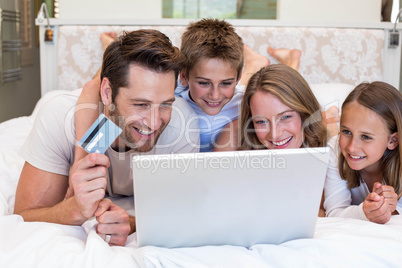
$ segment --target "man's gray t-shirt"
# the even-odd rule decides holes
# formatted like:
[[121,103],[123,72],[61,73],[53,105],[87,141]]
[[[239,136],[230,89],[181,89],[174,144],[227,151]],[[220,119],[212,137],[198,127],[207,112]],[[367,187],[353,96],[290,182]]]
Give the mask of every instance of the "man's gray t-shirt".
[[[53,97],[43,104],[37,114],[33,128],[21,150],[21,154],[24,159],[33,166],[42,170],[53,173],[68,176],[70,168],[74,161],[75,143],[75,134],[74,115],[76,108],[76,104],[81,90],[63,92]],[[153,149],[145,153],[137,153],[132,150],[124,153],[118,153],[109,147],[105,154],[109,157],[111,166],[108,170],[108,184],[107,188],[109,196],[122,195],[128,196],[133,195],[133,184],[131,168],[131,159],[133,154],[149,155],[158,154],[189,153],[195,153],[199,151],[199,137],[198,120],[196,114],[186,101],[180,98],[176,98],[173,107],[171,120],[162,133]],[[85,108],[89,108],[84,105],[76,109]]]

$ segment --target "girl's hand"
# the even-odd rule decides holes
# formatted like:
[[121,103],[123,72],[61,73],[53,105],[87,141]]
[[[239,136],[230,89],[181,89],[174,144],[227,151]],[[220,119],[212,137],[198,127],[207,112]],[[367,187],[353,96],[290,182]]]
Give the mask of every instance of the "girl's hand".
[[363,210],[367,218],[372,222],[383,224],[389,221],[391,217],[392,213],[389,205],[387,201],[383,196],[381,196],[374,192],[371,192],[366,198],[363,204]]
[[387,202],[391,211],[392,214],[396,209],[398,198],[397,194],[395,192],[393,186],[383,185],[382,184],[377,182],[377,183],[374,184],[373,191],[374,192],[381,196],[383,196]]

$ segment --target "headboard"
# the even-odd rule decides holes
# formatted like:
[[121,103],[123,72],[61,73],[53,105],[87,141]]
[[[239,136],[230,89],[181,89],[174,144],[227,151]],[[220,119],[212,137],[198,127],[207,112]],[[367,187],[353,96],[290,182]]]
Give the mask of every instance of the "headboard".
[[[267,53],[267,47],[280,48],[296,48],[302,50],[302,57],[299,71],[310,84],[326,83],[345,83],[355,85],[363,81],[369,81],[380,80],[388,82],[398,88],[400,84],[401,46],[394,48],[389,48],[389,32],[393,27],[393,23],[381,23],[360,25],[295,23],[275,21],[227,20],[236,27],[236,31],[251,48],[270,58],[271,63],[275,63],[274,59],[269,57]],[[53,42],[44,42],[44,34],[46,23],[36,22],[40,26],[41,78],[42,95],[50,90],[61,89],[72,90],[82,87],[85,82],[91,79],[101,65],[103,51],[99,39],[100,33],[113,31],[119,33],[144,28],[152,28],[157,29],[169,36],[175,46],[180,47],[180,37],[190,20],[179,20],[165,19],[148,21],[144,20],[120,21],[114,20],[109,22],[101,21],[85,21],[54,19],[49,20],[54,33]]]

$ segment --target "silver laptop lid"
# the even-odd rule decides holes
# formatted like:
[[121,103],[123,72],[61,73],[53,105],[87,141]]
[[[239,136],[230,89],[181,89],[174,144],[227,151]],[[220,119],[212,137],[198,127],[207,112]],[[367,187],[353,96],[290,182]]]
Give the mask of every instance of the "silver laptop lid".
[[301,238],[311,238],[314,233],[329,157],[329,148],[310,148],[306,149],[267,150],[187,154],[140,156],[134,156],[133,161],[134,194],[137,236],[139,246],[188,247],[211,245],[231,245],[248,247],[257,244],[277,244],[290,240]]

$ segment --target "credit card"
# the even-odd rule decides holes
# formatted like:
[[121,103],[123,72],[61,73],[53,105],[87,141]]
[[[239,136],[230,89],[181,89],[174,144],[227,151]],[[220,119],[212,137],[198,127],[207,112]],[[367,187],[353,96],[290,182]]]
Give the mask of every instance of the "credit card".
[[102,113],[98,118],[93,124],[82,138],[78,143],[82,147],[89,153],[104,153],[107,149],[116,139],[120,135],[122,131],[119,127],[106,117]]

